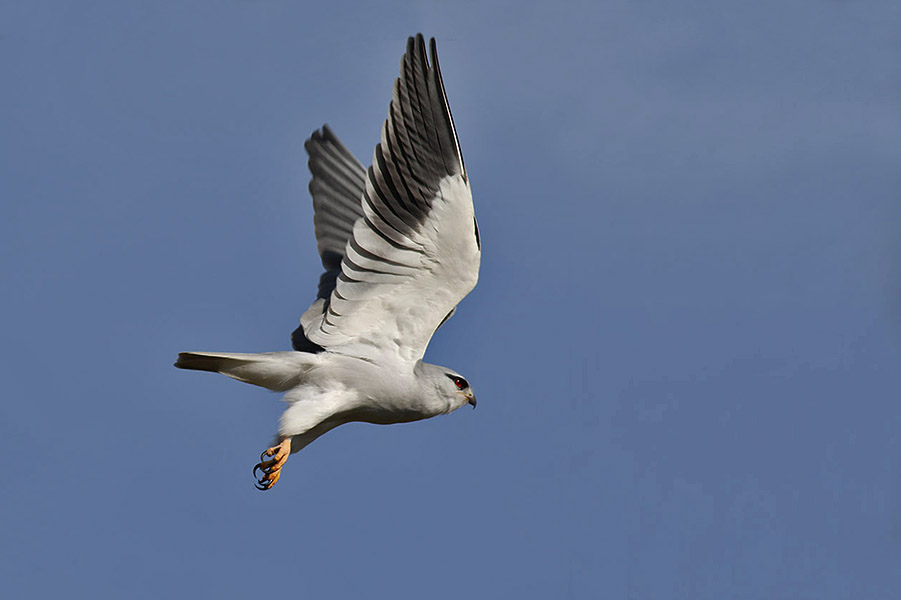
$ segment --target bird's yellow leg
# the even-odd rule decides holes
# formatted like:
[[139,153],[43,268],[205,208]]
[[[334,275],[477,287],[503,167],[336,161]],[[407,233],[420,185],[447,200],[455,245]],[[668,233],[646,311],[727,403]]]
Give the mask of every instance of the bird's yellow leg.
[[279,444],[267,449],[261,454],[260,461],[254,468],[254,475],[256,478],[258,469],[261,473],[257,480],[256,488],[264,491],[270,489],[277,482],[280,477],[280,471],[290,455],[291,449],[291,437],[286,437],[281,439]]

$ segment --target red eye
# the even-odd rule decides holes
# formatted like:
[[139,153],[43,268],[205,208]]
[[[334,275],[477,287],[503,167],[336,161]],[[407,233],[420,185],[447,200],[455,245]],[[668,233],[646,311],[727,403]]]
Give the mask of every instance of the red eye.
[[463,390],[468,388],[469,386],[468,382],[464,379],[460,377],[447,373],[446,372],[446,376],[453,381],[458,390]]

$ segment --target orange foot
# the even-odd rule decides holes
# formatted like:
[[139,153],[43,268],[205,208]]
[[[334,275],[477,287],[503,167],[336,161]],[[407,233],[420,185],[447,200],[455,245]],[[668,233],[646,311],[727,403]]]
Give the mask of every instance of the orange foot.
[[[290,455],[291,449],[291,437],[286,437],[280,441],[279,445],[269,448],[262,453],[260,458],[261,462],[256,465],[253,470],[254,475],[257,479],[256,488],[263,491],[268,490],[277,482],[280,477],[280,471]],[[262,474],[257,476],[258,469]],[[268,461],[266,457],[272,457]]]

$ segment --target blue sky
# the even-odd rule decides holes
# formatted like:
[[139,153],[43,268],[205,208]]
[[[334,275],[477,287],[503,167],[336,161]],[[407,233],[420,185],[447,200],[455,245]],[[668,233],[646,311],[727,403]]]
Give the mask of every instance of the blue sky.
[[[887,598],[901,588],[901,403],[901,173],[901,120],[898,105],[901,11],[895,2],[841,2],[329,3],[249,1],[176,3],[80,2],[5,3],[0,9],[0,160],[2,312],[0,443],[8,480],[0,488],[0,584],[6,597],[248,597],[254,594],[341,598]],[[273,433],[281,407],[276,395],[220,377],[177,371],[170,366],[179,350],[288,350],[290,332],[314,295],[318,274],[303,141],[325,121],[364,162],[371,158],[408,34],[438,37],[444,75],[472,184],[483,241],[482,281],[430,347],[427,358],[462,372],[478,391],[479,409],[405,426],[346,425],[292,458],[279,485],[267,495],[254,490],[250,470]]]

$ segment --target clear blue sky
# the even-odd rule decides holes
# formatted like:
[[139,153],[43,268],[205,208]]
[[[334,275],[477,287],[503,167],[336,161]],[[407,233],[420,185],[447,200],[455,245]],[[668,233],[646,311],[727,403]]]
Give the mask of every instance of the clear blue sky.
[[[897,2],[592,2],[565,4],[445,2],[314,3],[267,1],[136,3],[108,2],[6,2],[0,9],[0,162],[2,312],[0,442],[6,480],[0,487],[0,592],[6,598],[156,598],[171,597],[790,599],[889,598],[901,590],[901,118],[898,107],[901,12]],[[170,366],[179,350],[282,351],[319,278],[303,141],[326,120],[364,162],[371,158],[408,34],[438,37],[444,75],[472,183],[484,246],[481,283],[434,340],[426,357],[464,373],[478,392],[479,408],[412,425],[340,427],[291,459],[278,486],[266,495],[254,489],[250,470],[275,430],[279,396],[217,376],[178,371]]]

